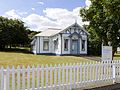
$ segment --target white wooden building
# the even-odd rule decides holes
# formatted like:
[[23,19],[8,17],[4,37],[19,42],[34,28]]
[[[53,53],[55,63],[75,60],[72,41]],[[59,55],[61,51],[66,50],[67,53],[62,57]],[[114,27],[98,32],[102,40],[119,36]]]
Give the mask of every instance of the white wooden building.
[[48,30],[44,30],[44,31],[34,36],[33,41],[31,43],[32,48],[31,49],[34,54],[48,54],[65,55],[70,54],[74,55],[87,54],[87,41],[89,33],[82,27],[76,23],[75,23],[70,26],[62,30],[61,29],[49,28]]

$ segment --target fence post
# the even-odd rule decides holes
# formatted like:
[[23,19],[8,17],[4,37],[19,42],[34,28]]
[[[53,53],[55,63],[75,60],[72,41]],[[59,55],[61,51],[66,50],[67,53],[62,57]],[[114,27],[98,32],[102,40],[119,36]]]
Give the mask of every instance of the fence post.
[[115,70],[116,66],[115,68],[115,64],[116,63],[112,62],[112,73],[113,79],[113,83],[115,83],[115,80],[116,74]]

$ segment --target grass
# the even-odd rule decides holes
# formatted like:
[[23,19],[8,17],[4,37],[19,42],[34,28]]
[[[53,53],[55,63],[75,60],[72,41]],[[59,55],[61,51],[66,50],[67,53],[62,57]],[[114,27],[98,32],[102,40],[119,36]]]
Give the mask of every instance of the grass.
[[[58,56],[42,55],[35,55],[31,54],[26,51],[22,50],[18,50],[17,51],[15,50],[10,51],[12,50],[10,50],[6,50],[8,51],[4,51],[0,52],[0,66],[4,66],[4,67],[8,66],[12,67],[14,65],[16,68],[18,65],[23,66],[23,65],[26,66],[30,65],[30,66],[34,65],[37,66],[35,65],[50,64],[54,65],[56,64],[75,63],[82,63],[89,62],[93,61],[84,57],[74,56]],[[118,54],[116,54],[114,58],[114,59],[119,60],[120,60],[120,53]],[[12,78],[13,77],[10,77],[10,83]],[[30,82],[32,79],[32,77],[30,77]],[[10,84],[10,89],[11,87],[11,82]],[[95,58],[97,57],[92,56]],[[12,90],[11,88],[10,90]],[[84,79],[84,76],[83,77]],[[93,77],[94,79],[94,76]],[[22,82],[21,83],[22,85]]]
[[8,52],[2,51],[4,52],[0,52],[0,66],[5,66],[3,67],[9,66],[10,66],[10,67],[14,65],[15,67],[19,65],[22,66],[22,65],[26,66],[31,65],[29,66],[36,65],[34,66],[39,65],[45,64],[43,65],[48,64],[52,64],[52,65],[56,64],[71,63],[77,63],[90,62],[91,60],[83,58],[84,57],[74,56],[58,56],[42,55],[35,55],[28,53],[19,51],[17,52],[11,51],[13,52],[9,51],[6,51]]
[[[12,50],[2,51],[0,53],[0,68],[1,66],[8,67],[6,66],[12,67],[14,65],[16,68],[18,65],[23,66],[23,65],[26,66],[31,65],[29,66],[36,65],[34,66],[45,64],[43,65],[50,64],[54,65],[56,64],[75,63],[79,63],[90,62],[91,60],[83,58],[84,57],[72,56],[58,56],[42,55],[34,55],[29,53],[23,49],[22,51],[20,50],[14,50],[10,51]],[[11,80],[12,82],[12,77],[10,73],[10,90],[12,90],[12,85]],[[16,79],[15,80],[15,86],[17,86],[16,82],[17,80],[17,75],[15,75]],[[32,80],[32,76],[31,76],[32,74],[30,74],[30,84]],[[22,84],[22,77],[20,75],[21,80],[20,78],[21,83],[20,81],[21,86]],[[25,73],[25,77],[26,75],[28,73]],[[45,81],[47,79],[44,79],[44,83]],[[36,83],[36,78],[35,81]],[[45,75],[45,72],[44,73]]]
[[[48,64],[48,65],[52,64],[53,65],[57,64],[76,63],[80,63],[89,62],[99,57],[94,56],[93,55],[92,60],[90,60],[91,56],[90,59],[88,55],[88,58],[84,57],[76,56],[60,56],[44,55],[34,55],[28,52],[28,47],[27,49],[21,48],[17,49],[8,49],[5,51],[1,51],[0,54],[0,67],[3,66],[5,67],[8,66],[12,67],[14,65],[16,68],[18,65],[23,66],[23,65],[26,66],[31,65],[29,66],[36,65],[34,66],[39,65],[45,64],[44,65]],[[120,60],[120,53],[116,53],[118,54],[115,54],[114,60]]]
[[120,60],[120,52],[118,53],[116,53],[114,57],[114,60]]

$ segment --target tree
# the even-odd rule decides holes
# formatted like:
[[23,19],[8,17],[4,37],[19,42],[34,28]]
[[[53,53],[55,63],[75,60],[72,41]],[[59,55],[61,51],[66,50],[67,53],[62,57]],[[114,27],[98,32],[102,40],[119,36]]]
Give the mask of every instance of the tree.
[[29,29],[27,29],[27,33],[30,40],[30,42],[31,42],[34,36],[35,35],[39,33],[41,33],[41,31],[36,32],[38,31],[32,31]]
[[22,20],[14,19],[9,19],[4,17],[0,17],[0,48],[4,48],[3,49],[6,47],[10,46],[11,49],[11,46],[19,46],[23,45],[23,46],[27,44],[29,44],[30,41],[28,37],[27,31],[27,27],[24,26],[24,22],[20,21]]
[[[93,30],[91,31],[95,33],[94,34],[98,37],[101,42],[101,44],[103,43],[104,45],[108,45],[109,43],[110,41],[110,43],[113,48],[113,55],[116,51],[118,46],[119,46],[120,40],[120,0],[91,0],[91,4],[90,7],[86,8],[82,8],[80,11],[80,12],[81,17],[82,15],[83,21],[88,21],[90,22],[89,26],[89,30]],[[97,39],[96,36],[95,38]]]

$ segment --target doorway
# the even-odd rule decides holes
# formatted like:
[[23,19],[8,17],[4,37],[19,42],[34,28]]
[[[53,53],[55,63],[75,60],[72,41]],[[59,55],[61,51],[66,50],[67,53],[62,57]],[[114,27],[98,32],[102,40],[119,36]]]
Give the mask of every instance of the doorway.
[[78,40],[72,40],[72,54],[78,54]]

